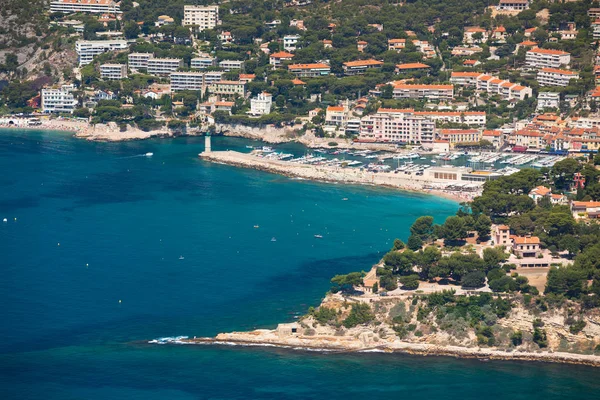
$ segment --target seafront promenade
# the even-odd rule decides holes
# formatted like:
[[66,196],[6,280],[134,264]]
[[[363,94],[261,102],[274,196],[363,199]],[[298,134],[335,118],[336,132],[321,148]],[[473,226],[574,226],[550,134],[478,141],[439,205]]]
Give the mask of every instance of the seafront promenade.
[[249,168],[275,173],[291,177],[295,177],[318,181],[333,182],[352,184],[374,185],[435,195],[458,201],[469,201],[480,194],[480,190],[472,192],[464,192],[446,189],[451,185],[433,181],[426,176],[406,175],[401,173],[387,172],[373,172],[358,168],[304,164],[272,159],[260,158],[252,154],[229,151],[199,153],[199,157],[207,161],[240,167]]

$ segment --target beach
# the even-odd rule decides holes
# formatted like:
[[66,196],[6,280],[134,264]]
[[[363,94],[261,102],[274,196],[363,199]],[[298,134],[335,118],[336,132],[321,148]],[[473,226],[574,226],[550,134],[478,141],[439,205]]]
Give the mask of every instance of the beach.
[[260,158],[252,154],[243,153],[232,151],[220,151],[216,152],[204,152],[199,155],[203,160],[229,165],[260,170],[280,174],[286,176],[326,182],[336,182],[340,183],[370,185],[388,187],[405,191],[429,194],[438,196],[461,202],[470,201],[476,196],[480,194],[480,190],[469,192],[454,191],[446,189],[448,184],[431,181],[428,177],[389,172],[379,172],[375,173],[358,168],[347,168],[331,166],[322,166],[293,163],[279,160]]

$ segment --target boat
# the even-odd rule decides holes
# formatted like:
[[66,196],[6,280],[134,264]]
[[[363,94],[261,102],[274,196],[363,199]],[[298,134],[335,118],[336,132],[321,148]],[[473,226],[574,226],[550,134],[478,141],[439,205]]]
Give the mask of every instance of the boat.
[[255,230],[256,229],[259,228],[259,225],[254,225]]
[[180,256],[179,259],[179,260],[183,260],[184,258],[184,256]]
[[262,149],[263,152],[273,152],[273,148],[268,146],[263,146]]
[[342,201],[346,201],[349,199],[347,198],[343,198]]
[[152,157],[153,155],[153,153],[152,152],[149,152],[145,153],[145,156],[148,157]]
[[254,147],[249,145],[244,146],[249,149],[254,149]]
[[314,236],[314,237],[319,239],[323,238],[323,236],[318,234],[317,234],[315,235]]
[[427,159],[425,158],[427,157],[421,157],[418,159],[423,160]]
[[432,161],[430,162],[435,164],[437,162],[434,160],[430,160]]
[[272,237],[271,242],[276,242],[276,238],[274,237]]

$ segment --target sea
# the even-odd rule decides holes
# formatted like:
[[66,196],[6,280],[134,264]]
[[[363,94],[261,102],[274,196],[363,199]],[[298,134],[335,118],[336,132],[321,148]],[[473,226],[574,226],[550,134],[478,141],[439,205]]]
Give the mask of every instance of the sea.
[[[600,370],[588,367],[538,363],[462,360],[444,357],[423,357],[374,353],[339,354],[252,347],[201,345],[163,345],[147,343],[152,339],[180,336],[213,336],[221,332],[275,327],[278,322],[291,322],[321,301],[334,275],[369,269],[392,245],[394,238],[407,239],[410,224],[420,215],[432,215],[438,223],[456,211],[459,204],[445,199],[366,186],[337,185],[293,179],[258,171],[208,163],[197,158],[204,148],[204,138],[186,137],[114,143],[87,142],[64,132],[0,130],[0,399],[410,399],[600,399]],[[262,144],[241,139],[213,137],[213,149],[249,151],[248,147]],[[306,148],[287,144],[285,150],[301,154]]]

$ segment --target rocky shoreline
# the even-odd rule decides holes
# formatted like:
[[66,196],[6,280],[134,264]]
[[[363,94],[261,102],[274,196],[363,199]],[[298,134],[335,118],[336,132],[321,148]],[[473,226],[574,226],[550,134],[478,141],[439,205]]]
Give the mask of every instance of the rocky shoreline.
[[471,348],[455,346],[445,346],[423,343],[395,342],[377,345],[364,345],[358,340],[339,340],[342,338],[319,338],[301,337],[290,339],[277,338],[276,330],[257,330],[249,332],[242,332],[222,333],[213,338],[180,339],[176,341],[165,342],[164,344],[207,345],[237,346],[246,347],[271,347],[293,351],[309,351],[329,353],[367,353],[371,352],[423,356],[452,357],[462,359],[476,359],[484,361],[520,361],[554,363],[600,367],[600,356],[546,351],[536,352],[508,351],[480,348]]

